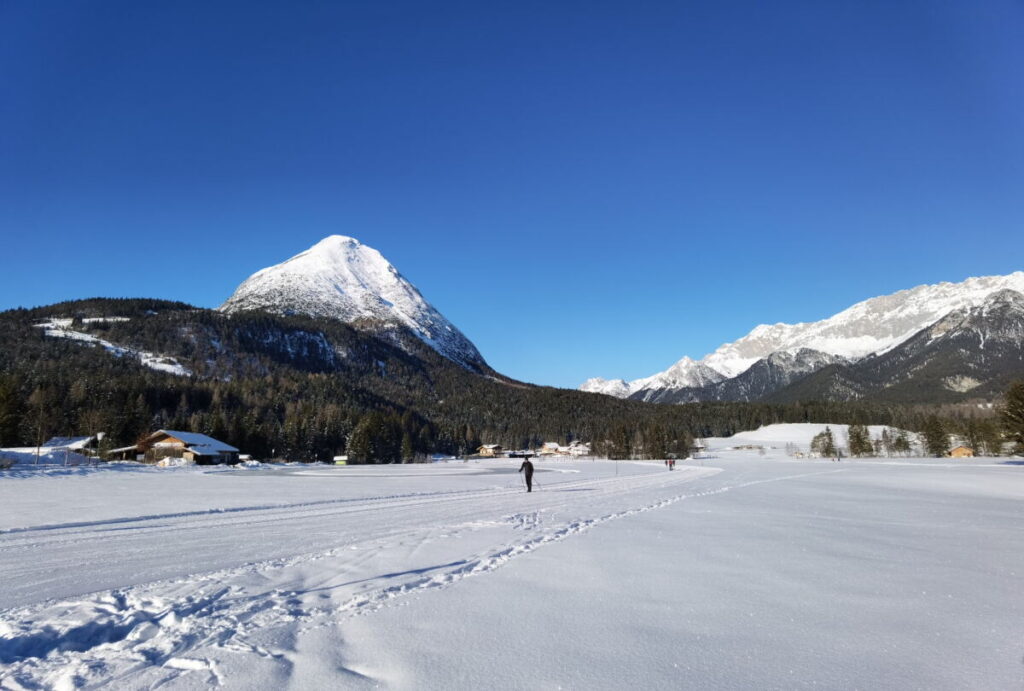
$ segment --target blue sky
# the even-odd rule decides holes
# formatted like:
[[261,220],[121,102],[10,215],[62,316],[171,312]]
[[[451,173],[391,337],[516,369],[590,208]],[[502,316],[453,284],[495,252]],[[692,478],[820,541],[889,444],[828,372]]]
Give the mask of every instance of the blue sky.
[[527,381],[573,387],[589,376],[636,378],[664,369],[685,354],[698,357],[760,323],[821,319],[862,299],[916,285],[1024,269],[1024,5],[1010,0],[828,3],[816,2],[361,2],[243,3],[25,2],[0,4],[0,309],[92,296],[153,296],[215,307],[249,274],[301,251],[330,233],[349,234],[378,249],[475,342],[495,369]]

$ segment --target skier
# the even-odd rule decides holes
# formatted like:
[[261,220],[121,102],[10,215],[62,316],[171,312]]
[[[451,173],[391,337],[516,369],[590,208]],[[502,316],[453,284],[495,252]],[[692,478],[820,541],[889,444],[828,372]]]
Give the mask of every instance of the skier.
[[525,479],[528,492],[532,492],[532,479],[534,471],[534,465],[527,459],[523,461],[523,462],[518,472],[525,472]]

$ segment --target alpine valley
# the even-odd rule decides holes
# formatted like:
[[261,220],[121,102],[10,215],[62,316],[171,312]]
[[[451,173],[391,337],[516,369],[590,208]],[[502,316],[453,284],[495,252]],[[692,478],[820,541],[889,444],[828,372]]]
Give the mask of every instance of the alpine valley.
[[959,283],[925,285],[861,302],[827,319],[812,323],[761,325],[737,341],[724,344],[699,361],[685,357],[664,372],[630,382],[595,378],[583,383],[581,390],[652,402],[845,400],[865,400],[933,403],[992,398],[1002,392],[1010,381],[1024,374],[1024,271],[1008,275],[971,278]]
[[334,235],[279,264],[253,273],[215,310],[165,300],[93,298],[0,312],[0,446],[29,446],[51,436],[105,432],[108,447],[131,444],[154,429],[185,429],[210,434],[262,459],[323,460],[340,453],[362,462],[409,460],[433,453],[462,454],[488,442],[510,448],[535,448],[543,442],[592,441],[594,452],[614,458],[655,458],[687,453],[695,437],[722,436],[779,422],[858,422],[920,430],[934,403],[961,405],[966,409],[1000,394],[1009,380],[1024,374],[1024,273],[922,287],[863,302],[827,320],[809,324],[762,326],[697,362],[686,357],[665,372],[635,382],[591,380],[580,391],[527,384],[493,371],[474,344],[377,251],[350,237]]

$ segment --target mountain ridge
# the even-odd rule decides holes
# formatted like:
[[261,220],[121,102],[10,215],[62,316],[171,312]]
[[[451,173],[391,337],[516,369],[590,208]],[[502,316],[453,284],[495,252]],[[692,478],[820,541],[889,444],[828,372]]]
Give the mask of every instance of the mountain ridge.
[[[872,355],[880,355],[893,349],[945,316],[959,309],[978,307],[992,295],[1006,290],[1024,294],[1024,272],[1018,271],[1008,275],[969,278],[959,283],[945,282],[920,286],[861,301],[823,320],[793,324],[759,325],[739,340],[724,344],[700,360],[683,359],[722,374],[722,382],[676,387],[669,374],[676,365],[664,372],[630,382],[592,378],[580,386],[581,390],[653,400],[720,400],[721,391],[729,386],[721,384],[741,377],[751,368],[778,354],[794,355],[808,349],[840,360],[833,362],[821,361],[820,368],[846,362],[853,363]],[[781,370],[776,373],[780,382],[788,377]]]

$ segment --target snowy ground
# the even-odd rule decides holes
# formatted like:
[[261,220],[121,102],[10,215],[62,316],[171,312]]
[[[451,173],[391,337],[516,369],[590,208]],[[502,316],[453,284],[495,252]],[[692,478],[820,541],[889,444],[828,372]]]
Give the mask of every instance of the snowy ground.
[[[812,438],[828,428],[832,431],[836,443],[844,447],[847,442],[849,425],[842,424],[795,423],[768,425],[752,431],[741,432],[728,438],[712,438],[706,442],[713,447],[721,449],[745,445],[764,446],[783,450],[790,443],[795,449],[805,453],[809,452]],[[893,432],[898,430],[879,425],[870,425],[868,430],[871,440],[880,438],[884,430],[888,429]],[[908,432],[909,438],[914,439],[916,435]]]
[[380,467],[284,467],[230,470],[107,468],[9,471],[0,477],[0,688],[47,688],[417,688],[1022,688],[1024,644],[1024,466],[996,461],[833,462],[789,459],[780,451],[725,451],[712,445],[711,458],[668,471],[659,463],[540,462],[535,493],[524,493],[515,460]]

